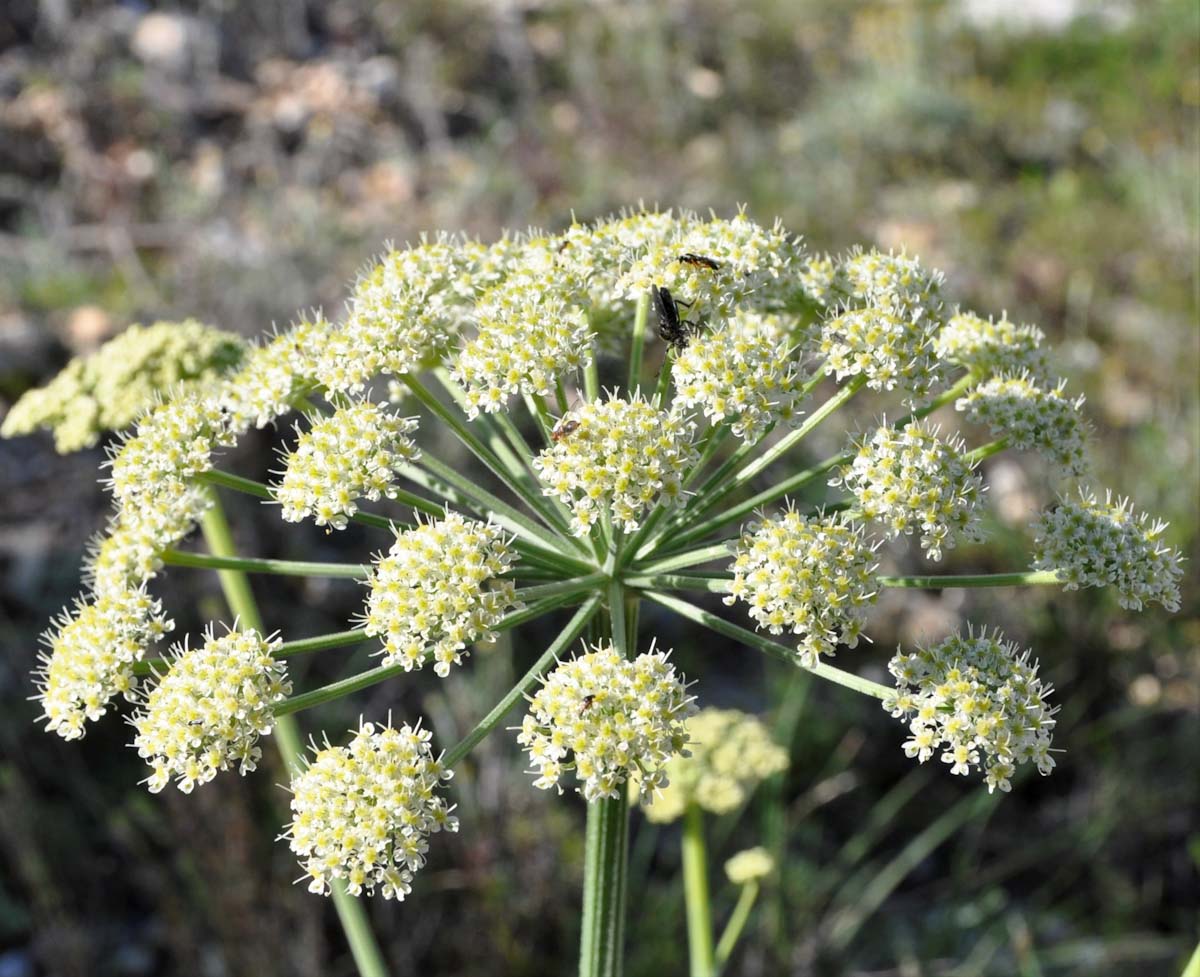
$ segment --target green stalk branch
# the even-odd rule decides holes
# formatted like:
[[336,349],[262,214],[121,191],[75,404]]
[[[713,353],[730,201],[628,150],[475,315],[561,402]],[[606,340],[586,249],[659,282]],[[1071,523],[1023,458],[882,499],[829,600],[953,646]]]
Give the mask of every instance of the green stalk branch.
[[985,459],[1002,451],[1009,446],[1010,441],[1009,436],[1005,436],[980,446],[966,453],[963,457],[964,462],[971,467],[975,467]]
[[878,584],[883,587],[933,589],[1006,587],[1036,585],[1054,585],[1062,583],[1056,570],[972,575],[889,576],[876,577]]
[[627,388],[630,392],[637,390],[640,386],[640,380],[643,367],[650,297],[648,292],[642,294],[637,303],[634,322],[633,336],[631,342],[630,361]]
[[630,587],[646,590],[691,590],[715,593],[729,593],[730,575],[714,576],[653,574],[628,576],[623,582]]
[[181,567],[234,570],[246,573],[259,573],[292,576],[304,576],[361,579],[367,576],[369,569],[363,565],[296,561],[240,557],[224,557],[167,549],[162,554],[163,564]]
[[739,898],[716,947],[715,960],[715,968],[718,975],[722,972],[730,957],[745,926],[758,895],[760,886],[756,880],[743,885]]
[[[273,652],[274,658],[285,658],[359,643],[367,638],[364,628],[332,633],[294,641],[281,643]],[[143,660],[134,664],[133,673],[138,676],[160,675],[172,666],[171,659],[159,658]]]
[[[387,977],[388,970],[372,932],[363,905],[346,891],[343,883],[336,880],[332,887],[332,898],[360,977]],[[221,569],[217,571],[230,610],[243,626],[266,633],[248,579],[239,570]],[[206,541],[215,556],[236,557],[236,550],[231,531],[216,493],[210,491],[212,505],[201,518],[201,528]],[[287,717],[281,717],[276,720],[273,738],[278,748],[289,776],[293,776],[303,769],[303,745],[299,729],[294,720]]]
[[654,574],[694,566],[724,558],[732,559],[731,545],[735,540],[727,540],[701,548],[684,552],[645,564],[634,566],[640,575]]
[[704,627],[760,650],[794,666],[803,668],[824,679],[873,697],[883,699],[893,694],[893,689],[849,673],[822,662],[807,667],[801,663],[795,650],[725,620],[682,600],[654,591],[645,591],[645,597]]
[[598,610],[600,599],[598,595],[590,598],[582,605],[559,635],[526,673],[467,735],[445,753],[441,761],[448,767],[454,767],[499,724],[513,707],[535,687],[545,673],[582,633],[588,623]]

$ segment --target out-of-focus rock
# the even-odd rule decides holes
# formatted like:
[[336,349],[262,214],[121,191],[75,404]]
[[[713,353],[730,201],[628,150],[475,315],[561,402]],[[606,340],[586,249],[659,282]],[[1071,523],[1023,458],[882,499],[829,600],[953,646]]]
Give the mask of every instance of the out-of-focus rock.
[[218,39],[212,26],[201,21],[175,14],[154,11],[139,19],[130,39],[130,47],[135,56],[146,65],[178,78],[215,67],[218,47]]
[[93,351],[113,335],[114,325],[111,318],[102,308],[92,305],[84,305],[76,308],[69,314],[64,327],[64,340],[73,353],[77,355]]

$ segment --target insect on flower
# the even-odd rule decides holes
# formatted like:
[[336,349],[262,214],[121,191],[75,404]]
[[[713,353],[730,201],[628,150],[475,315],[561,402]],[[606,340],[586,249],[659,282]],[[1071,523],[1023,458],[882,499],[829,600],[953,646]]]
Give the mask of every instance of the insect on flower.
[[594,704],[596,697],[594,694],[588,694],[583,699],[579,710],[580,716],[587,712]]
[[550,436],[552,442],[557,443],[563,440],[579,428],[581,422],[577,419],[565,415],[558,422],[552,430]]
[[690,303],[684,303],[674,298],[666,287],[652,286],[651,292],[658,321],[658,335],[674,349],[679,351],[687,347],[690,336],[697,332],[700,327],[694,322],[680,318],[679,307],[687,308]]
[[703,267],[715,271],[720,269],[721,265],[714,259],[710,257],[691,252],[687,252],[679,255],[676,259],[677,262],[698,267]]

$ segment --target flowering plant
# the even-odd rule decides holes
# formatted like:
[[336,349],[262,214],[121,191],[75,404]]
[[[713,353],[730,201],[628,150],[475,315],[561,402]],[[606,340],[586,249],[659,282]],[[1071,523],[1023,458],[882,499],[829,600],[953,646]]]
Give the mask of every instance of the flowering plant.
[[[983,532],[984,459],[1008,448],[1043,452],[1065,479],[1086,476],[1087,428],[1063,381],[1052,379],[1041,331],[947,308],[940,274],[907,255],[856,250],[838,259],[809,255],[794,235],[747,219],[639,211],[549,234],[529,232],[488,244],[444,235],[386,254],[357,280],[343,322],[313,316],[250,347],[197,324],[130,332],[17,405],[4,422],[6,436],[48,425],[64,450],[88,444],[140,411],[107,463],[116,511],[83,570],[91,591],[51,629],[36,682],[47,729],[73,740],[124,699],[136,704],[134,745],[150,765],[149,788],[193,790],[226,770],[253,771],[271,735],[292,772],[291,821],[284,832],[315,892],[333,894],[362,973],[384,972],[354,896],[402,899],[416,888],[432,833],[459,827],[445,789],[455,767],[525,699],[529,708],[516,733],[541,788],[573,786],[589,802],[580,972],[619,973],[630,792],[659,820],[729,807],[788,760],[750,716],[696,710],[705,697],[639,629],[642,601],[872,698],[909,727],[904,752],[1008,792],[1022,763],[1050,773],[1055,710],[1034,661],[995,631],[971,630],[891,658],[894,688],[873,681],[828,660],[864,635],[881,589],[1113,584],[1124,607],[1178,606],[1179,556],[1161,541],[1163,525],[1087,492],[1063,496],[1035,520],[1029,566],[998,575],[881,575],[876,554],[886,540],[913,537],[929,561]],[[472,644],[568,606],[576,609],[532,668],[459,743],[437,750],[421,723],[366,718],[344,746],[337,735],[305,760],[295,714],[428,665],[442,678],[465,663]],[[278,505],[282,519],[339,532],[353,522],[376,528],[391,546],[366,564],[309,563],[236,554],[217,492],[243,492]],[[361,578],[367,591],[359,626],[323,636],[278,635],[262,623],[246,575],[259,573]],[[174,625],[150,591],[166,566],[219,570],[232,617],[228,633],[155,659],[152,648]],[[707,974],[727,958],[771,859],[752,849],[726,865],[744,897],[714,953],[703,885],[688,886],[693,970]],[[799,445],[864,389],[893,398],[903,415],[845,435],[841,449],[817,464],[797,465]],[[222,450],[295,411],[302,417],[273,484],[255,482],[218,467]],[[289,656],[367,641],[377,644],[379,665],[320,688],[296,691],[286,669]],[[430,427],[456,437],[488,471],[492,489],[438,458]],[[975,447],[927,418],[944,408],[994,437]],[[751,627],[716,615],[682,595],[717,592]],[[684,838],[693,881],[704,876],[703,836],[692,825]],[[826,487],[841,491],[805,508],[807,493]],[[181,548],[198,527],[209,552]]]

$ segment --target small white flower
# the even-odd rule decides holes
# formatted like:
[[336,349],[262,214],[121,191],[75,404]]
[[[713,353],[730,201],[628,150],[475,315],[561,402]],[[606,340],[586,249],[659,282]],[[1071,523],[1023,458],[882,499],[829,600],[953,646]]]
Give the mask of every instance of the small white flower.
[[538,454],[533,465],[544,485],[544,494],[557,497],[571,507],[574,516],[572,528],[577,535],[586,536],[604,508],[609,509],[614,523],[631,533],[638,528],[640,520],[657,501],[669,507],[681,501],[683,477],[699,457],[692,443],[693,425],[673,413],[657,409],[636,393],[631,401],[610,396],[608,401],[588,403],[569,415],[575,424],[570,434]]
[[403,900],[410,892],[414,873],[425,865],[429,834],[442,830],[457,831],[458,823],[444,799],[435,792],[453,775],[432,753],[429,731],[404,724],[399,729],[364,722],[346,747],[326,745],[292,781],[292,821],[284,833],[310,880],[309,891],[327,895],[334,879],[343,879],[351,895],[380,893],[385,899]]
[[1043,570],[1056,570],[1066,590],[1110,584],[1116,588],[1120,605],[1131,610],[1141,610],[1146,603],[1157,602],[1170,611],[1178,611],[1180,606],[1181,554],[1163,543],[1161,537],[1167,526],[1166,522],[1152,520],[1144,513],[1135,517],[1131,503],[1127,500],[1115,500],[1109,492],[1101,504],[1093,493],[1081,490],[1078,501],[1062,497],[1056,507],[1041,513],[1034,523],[1034,567]]
[[833,656],[839,643],[855,648],[866,615],[876,598],[874,549],[865,542],[863,529],[844,523],[836,516],[808,519],[791,508],[783,514],[755,525],[739,539],[732,568],[734,576],[725,603],[745,602],[756,624],[774,634],[789,633],[800,636],[797,647],[802,662],[811,668],[822,655]]
[[1036,325],[1016,325],[1002,317],[999,321],[985,320],[971,312],[955,314],[937,334],[934,345],[938,358],[948,363],[976,371],[981,376],[1027,373],[1032,381],[1040,384],[1048,375],[1046,355],[1042,345],[1046,337]]
[[954,548],[958,536],[977,541],[980,537],[978,510],[984,489],[983,482],[963,458],[965,446],[960,438],[939,439],[937,429],[914,422],[899,430],[882,424],[869,439],[863,440],[853,461],[829,484],[842,485],[854,495],[858,509],[864,517],[882,523],[890,536],[919,533],[921,546],[931,560],[941,559],[943,549]]
[[617,796],[635,770],[645,799],[667,785],[666,761],[683,750],[687,740],[685,721],[695,709],[683,679],[668,661],[669,654],[651,650],[632,659],[624,659],[611,645],[598,645],[590,652],[559,664],[532,698],[516,740],[528,750],[538,789],[561,788],[562,774],[573,770],[586,801]]
[[236,766],[242,775],[255,769],[261,757],[258,738],[272,731],[274,723],[273,707],[292,693],[284,662],[272,656],[281,641],[265,639],[254,630],[233,631],[217,639],[210,630],[202,647],[191,651],[185,645],[175,650],[168,670],[140,701],[141,708],[131,721],[137,731],[133,745],[153,769],[146,781],[151,792],[161,791],[173,778],[184,793],[213,779],[219,771]]
[[420,452],[408,435],[417,429],[417,420],[389,412],[386,405],[364,401],[340,408],[331,415],[315,421],[309,431],[301,433],[295,448],[283,455],[285,466],[280,483],[273,487],[275,498],[281,505],[283,518],[293,523],[312,517],[318,526],[328,525],[343,530],[358,510],[357,500],[363,498],[373,501],[396,494],[396,473],[405,463],[415,460]]
[[140,589],[108,592],[87,603],[77,603],[73,613],[64,613],[43,639],[49,651],[41,656],[35,679],[47,729],[69,740],[83,737],[85,721],[98,719],[106,713],[109,701],[119,694],[132,701],[137,683],[132,666],[144,657],[147,648],[175,626],[163,613],[161,605]]
[[1049,708],[1045,699],[1053,690],[1042,683],[1027,651],[1019,656],[1014,643],[1004,641],[999,632],[974,634],[970,629],[965,637],[958,633],[935,645],[909,654],[898,651],[889,664],[898,691],[882,705],[893,717],[909,719],[911,738],[904,744],[905,754],[924,763],[938,750],[954,774],[967,775],[973,767],[984,773],[988,790],[1010,791],[1015,766],[1032,761],[1044,776],[1055,766],[1050,747],[1057,708]]
[[450,513],[443,519],[429,522],[400,533],[386,557],[378,560],[367,582],[370,589],[365,620],[366,634],[383,638],[382,665],[402,664],[407,672],[423,666],[427,656],[433,659],[435,673],[445,678],[452,665],[461,664],[464,650],[473,642],[494,639],[494,628],[505,614],[518,607],[513,581],[496,580],[509,566],[513,555],[499,527]]
[[1001,375],[987,381],[956,402],[956,409],[964,412],[971,421],[988,425],[993,435],[1007,437],[1011,446],[1019,450],[1038,450],[1068,475],[1079,476],[1087,470],[1086,448],[1087,430],[1080,411],[1084,402],[1083,395],[1070,400],[1064,393],[1066,381],[1061,379],[1054,388],[1044,389],[1036,385],[1026,372],[1018,376]]

